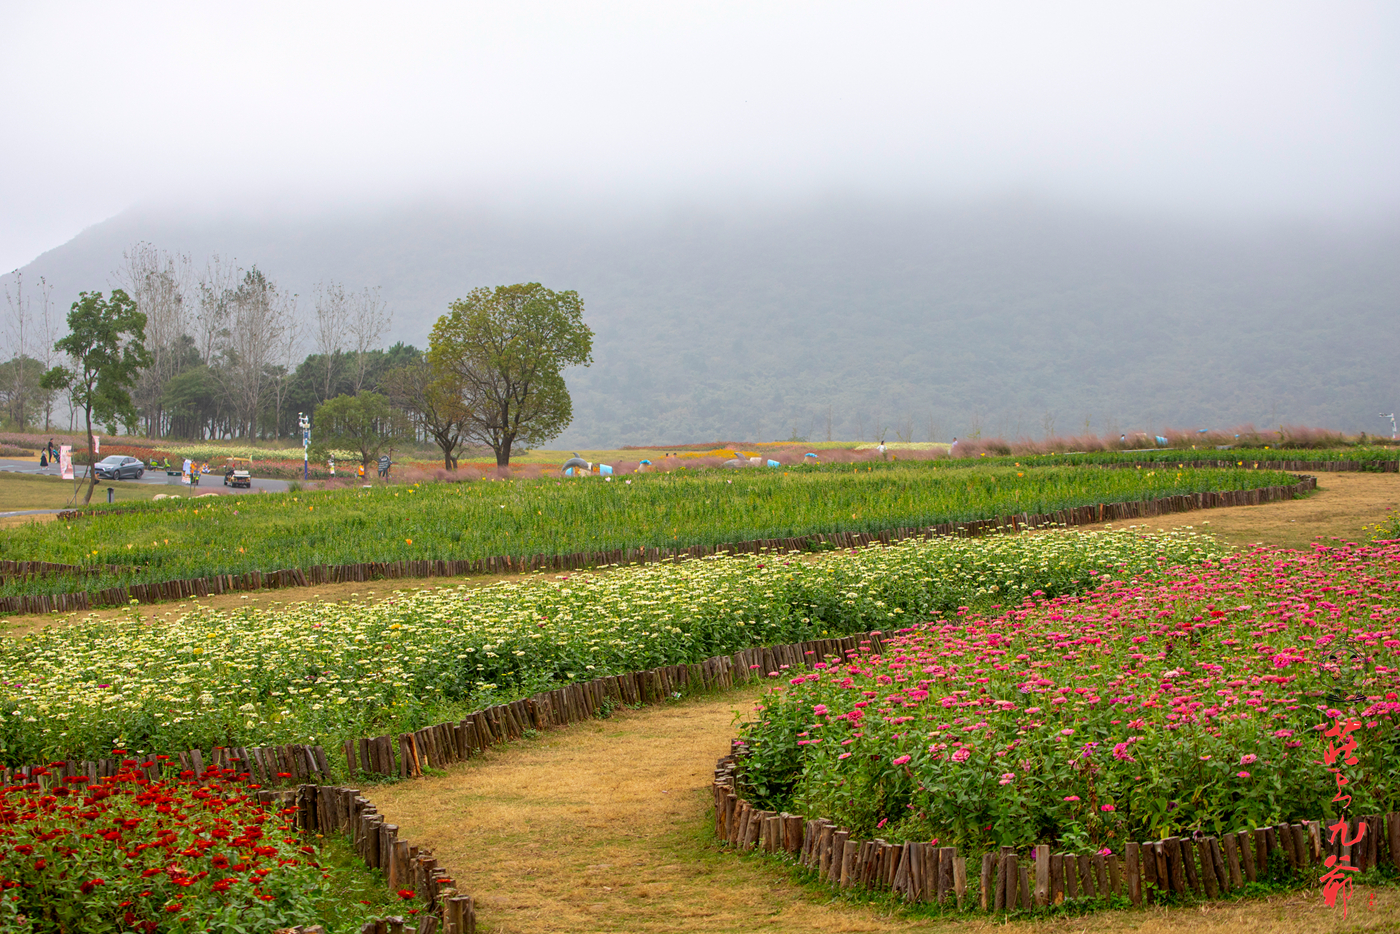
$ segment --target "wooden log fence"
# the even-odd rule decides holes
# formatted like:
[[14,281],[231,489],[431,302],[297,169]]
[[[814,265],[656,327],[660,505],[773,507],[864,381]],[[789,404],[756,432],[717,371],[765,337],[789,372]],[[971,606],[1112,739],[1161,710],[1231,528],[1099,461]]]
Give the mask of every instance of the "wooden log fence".
[[[1317,884],[1328,856],[1344,854],[1340,843],[1328,843],[1323,834],[1325,820],[1303,821],[1212,836],[1170,837],[1158,841],[1128,842],[1121,853],[1053,853],[1047,844],[1002,848],[973,857],[975,872],[969,890],[968,859],[954,847],[938,847],[920,842],[891,843],[882,839],[862,840],[827,819],[759,809],[737,793],[746,748],[734,739],[730,754],[718,760],[713,778],[714,832],[721,842],[738,849],[787,854],[832,887],[892,891],[908,902],[936,903],[951,909],[1011,913],[1078,901],[1087,905],[1122,898],[1139,908],[1167,897],[1226,897],[1251,882],[1308,880]],[[1352,865],[1364,870],[1387,863],[1400,872],[1400,812],[1355,818],[1348,833],[1354,836],[1361,823],[1368,825],[1364,839],[1350,855]]]
[[[327,565],[163,581],[65,593],[0,596],[0,614],[79,612],[102,606],[117,606],[285,587],[407,578],[457,577],[475,574],[522,573],[575,570],[629,564],[687,560],[721,554],[832,550],[939,537],[973,537],[997,532],[1126,521],[1204,509],[1263,504],[1291,499],[1316,488],[1316,477],[1300,475],[1292,485],[1178,495],[1146,500],[1089,505],[1040,514],[1015,514],[992,519],[942,523],[926,527],[901,527],[875,532],[838,532],[674,548],[641,547],[551,555],[497,556],[476,559],[424,560]],[[95,573],[134,574],[143,569],[104,565],[101,571],[76,565],[51,565],[41,562],[0,562],[0,583],[7,579],[64,574],[80,576]],[[5,565],[46,565],[43,569],[14,570],[6,577]]]
[[420,778],[427,769],[440,769],[482,753],[491,746],[520,738],[527,731],[542,731],[592,719],[615,707],[654,704],[686,693],[725,688],[811,666],[829,658],[883,650],[880,631],[743,650],[732,655],[713,656],[696,663],[666,666],[572,684],[474,712],[459,721],[439,723],[406,733],[346,740],[341,749],[349,774]]
[[249,775],[251,781],[265,787],[331,780],[330,762],[324,749],[318,745],[293,744],[281,746],[253,747],[213,747],[208,754],[197,748],[170,755],[146,755],[120,758],[110,757],[91,760],[61,760],[39,765],[0,767],[0,782],[7,784],[27,782],[47,771],[49,781],[60,782],[65,778],[83,775],[94,781],[115,775],[122,770],[124,762],[136,763],[132,767],[152,780],[160,779],[163,768],[176,768],[201,776],[211,767]]
[[[412,889],[422,905],[411,924],[399,915],[365,922],[360,934],[476,934],[475,899],[461,892],[452,875],[440,865],[430,850],[412,844],[399,837],[399,827],[387,821],[358,788],[302,783],[292,790],[261,790],[256,794],[260,803],[283,811],[294,810],[295,827],[307,836],[341,834],[348,840],[358,858],[369,868],[379,870],[391,891]],[[304,934],[314,934],[314,928],[306,928]]]

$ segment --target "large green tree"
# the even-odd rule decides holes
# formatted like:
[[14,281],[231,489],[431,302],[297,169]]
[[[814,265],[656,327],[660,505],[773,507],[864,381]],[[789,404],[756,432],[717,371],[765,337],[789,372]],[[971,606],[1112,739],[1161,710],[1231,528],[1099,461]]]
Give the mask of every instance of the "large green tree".
[[354,395],[340,395],[316,407],[311,428],[315,437],[314,454],[318,459],[329,450],[353,450],[358,452],[366,466],[384,450],[389,450],[409,436],[410,428],[404,415],[391,407],[387,398],[379,393],[365,391]]
[[431,335],[428,359],[440,383],[458,395],[464,415],[464,438],[491,446],[499,467],[508,466],[514,445],[535,446],[560,434],[572,420],[572,404],[561,371],[571,365],[590,365],[593,333],[582,319],[584,304],[575,291],[555,292],[535,282],[487,289],[479,288],[450,306],[450,311],[436,322]]
[[[69,355],[73,368],[56,366],[44,375],[40,385],[47,390],[69,389],[73,400],[84,410],[89,465],[96,463],[92,427],[94,419],[105,424],[109,433],[115,433],[118,420],[133,429],[139,417],[129,394],[141,371],[150,364],[151,357],[144,345],[146,317],[124,290],[114,289],[106,300],[100,292],[81,292],[67,316],[69,334],[55,343],[56,349]],[[97,482],[96,472],[89,468],[90,480],[83,502],[89,502]]]
[[381,380],[392,404],[402,410],[441,450],[446,470],[455,470],[458,465],[458,457],[464,441],[467,411],[457,386],[450,376],[444,378],[437,376],[424,355],[418,359],[389,371]]

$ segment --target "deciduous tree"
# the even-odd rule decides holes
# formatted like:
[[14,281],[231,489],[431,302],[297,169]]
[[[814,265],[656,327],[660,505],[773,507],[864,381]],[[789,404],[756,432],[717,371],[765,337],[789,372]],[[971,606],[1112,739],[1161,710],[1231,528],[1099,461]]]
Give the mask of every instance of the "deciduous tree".
[[404,414],[391,407],[386,397],[376,392],[363,392],[358,394],[338,396],[318,406],[314,412],[312,428],[317,459],[330,450],[353,450],[359,452],[366,467],[385,449],[392,450],[395,445],[407,437],[409,430]]
[[[144,345],[146,316],[137,309],[135,301],[121,289],[114,289],[106,300],[100,292],[82,292],[67,316],[69,334],[55,343],[56,349],[66,353],[74,362],[73,368],[54,367],[43,376],[42,385],[46,390],[69,389],[76,404],[84,412],[87,435],[88,464],[95,462],[92,426],[94,419],[106,425],[109,433],[115,433],[115,423],[120,421],[131,428],[138,418],[130,393],[142,370],[150,364],[150,355]],[[90,481],[83,503],[89,502],[97,481],[95,471],[90,471]]]
[[438,319],[430,339],[429,361],[437,375],[457,393],[464,416],[464,439],[489,445],[495,453],[498,466],[508,466],[515,445],[533,446],[560,434],[572,419],[571,401],[562,373],[567,366],[591,364],[592,330],[582,321],[583,303],[575,291],[554,292],[535,282],[493,288],[479,288],[450,306],[450,312]]

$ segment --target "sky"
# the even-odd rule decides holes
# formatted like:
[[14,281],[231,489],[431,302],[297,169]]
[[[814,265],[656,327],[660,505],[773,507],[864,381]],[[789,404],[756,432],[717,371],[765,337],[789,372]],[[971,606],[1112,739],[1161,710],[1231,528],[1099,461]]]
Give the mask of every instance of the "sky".
[[1104,208],[1210,218],[1371,218],[1395,215],[1400,196],[1400,5],[1392,2],[952,3],[250,3],[246,4],[0,2],[0,114],[0,271],[19,267],[91,225],[132,206],[275,212],[382,205],[426,198],[491,198],[535,203],[714,204],[838,193],[958,199],[1030,195]]

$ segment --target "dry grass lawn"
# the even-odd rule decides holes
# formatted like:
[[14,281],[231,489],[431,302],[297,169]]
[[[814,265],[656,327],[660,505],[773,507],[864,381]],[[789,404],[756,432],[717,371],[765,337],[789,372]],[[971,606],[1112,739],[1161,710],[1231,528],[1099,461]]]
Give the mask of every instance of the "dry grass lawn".
[[[484,930],[494,932],[809,932],[954,931],[976,934],[1004,926],[989,918],[917,917],[889,904],[845,900],[795,883],[792,872],[771,858],[723,851],[712,838],[708,787],[716,758],[726,752],[736,714],[747,709],[757,695],[751,690],[616,714],[609,720],[582,724],[525,741],[427,779],[368,788],[366,794],[409,841],[428,846],[477,902]],[[1386,889],[1358,893],[1346,922],[1313,891],[1246,902],[1224,902],[1177,910],[1119,911],[1013,924],[1024,932],[1180,932],[1322,932],[1395,930],[1400,916],[1400,892]]]

